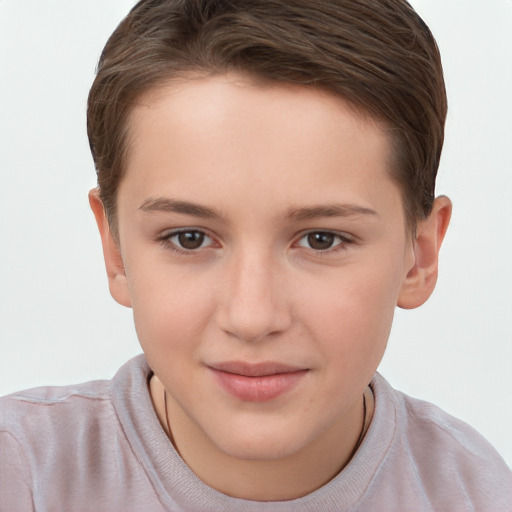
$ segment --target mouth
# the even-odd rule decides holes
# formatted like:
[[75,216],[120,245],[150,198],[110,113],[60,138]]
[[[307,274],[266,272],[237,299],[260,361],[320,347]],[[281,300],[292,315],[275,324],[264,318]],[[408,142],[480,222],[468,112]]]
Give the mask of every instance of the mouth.
[[272,362],[253,364],[237,361],[232,361],[209,365],[208,369],[212,372],[217,382],[224,391],[237,399],[248,402],[263,402],[271,400],[289,391],[300,383],[309,371],[308,369]]

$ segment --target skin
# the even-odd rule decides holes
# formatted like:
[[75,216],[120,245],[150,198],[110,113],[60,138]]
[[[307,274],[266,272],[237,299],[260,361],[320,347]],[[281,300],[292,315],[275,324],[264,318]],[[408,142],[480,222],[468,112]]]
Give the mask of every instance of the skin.
[[[158,418],[165,425],[163,390],[167,392],[172,441],[185,462],[207,485],[232,496],[255,500],[288,500],[310,493],[332,479],[347,463],[362,429],[362,394],[367,393],[370,415],[373,403],[367,387],[385,351],[395,307],[414,308],[424,303],[436,286],[438,251],[450,219],[451,205],[446,197],[437,198],[431,217],[419,223],[414,237],[406,228],[401,191],[389,177],[390,143],[382,126],[356,113],[343,99],[314,89],[295,86],[257,84],[242,76],[226,75],[171,83],[147,94],[135,108],[130,121],[130,146],[127,170],[118,192],[118,238],[112,235],[96,190],[91,191],[90,202],[100,229],[111,293],[118,302],[133,309],[138,337],[154,375],[149,385]],[[270,400],[257,402],[239,399],[222,388],[209,367],[223,361],[278,362],[305,370],[294,388]],[[187,235],[178,236],[175,230],[184,230],[200,241],[194,249],[179,247]]]

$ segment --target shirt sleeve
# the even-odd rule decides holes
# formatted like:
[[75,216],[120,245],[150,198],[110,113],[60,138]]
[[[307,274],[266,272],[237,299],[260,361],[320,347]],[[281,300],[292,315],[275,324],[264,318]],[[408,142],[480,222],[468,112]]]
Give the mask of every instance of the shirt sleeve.
[[31,486],[30,472],[26,457],[20,445],[16,439],[10,432],[4,430],[0,432],[0,512],[33,512],[35,511]]

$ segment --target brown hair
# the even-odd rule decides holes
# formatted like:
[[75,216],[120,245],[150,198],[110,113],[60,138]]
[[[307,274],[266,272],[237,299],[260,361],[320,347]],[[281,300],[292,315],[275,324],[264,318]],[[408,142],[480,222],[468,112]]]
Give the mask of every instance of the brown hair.
[[96,78],[89,94],[87,126],[90,144],[97,172],[101,197],[111,226],[116,232],[116,194],[124,173],[127,154],[127,125],[131,109],[142,94],[168,80],[194,72],[210,74],[233,71],[252,75],[262,80],[318,87],[345,98],[360,111],[384,123],[392,135],[393,147],[392,177],[401,186],[407,220],[411,226],[431,212],[434,196],[435,181],[443,143],[447,105],[440,55],[431,31],[405,0],[140,0],[110,37],[100,58]]

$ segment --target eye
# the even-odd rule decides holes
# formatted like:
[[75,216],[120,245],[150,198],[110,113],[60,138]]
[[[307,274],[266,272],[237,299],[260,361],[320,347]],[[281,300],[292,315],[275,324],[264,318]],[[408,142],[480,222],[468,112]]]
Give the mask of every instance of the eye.
[[319,252],[327,251],[350,242],[351,241],[339,234],[327,231],[316,231],[314,232],[310,232],[306,234],[298,241],[297,245],[301,247],[312,249]]
[[183,230],[178,232],[170,233],[163,238],[179,249],[187,251],[192,251],[207,247],[213,244],[213,240],[203,232],[198,230]]

